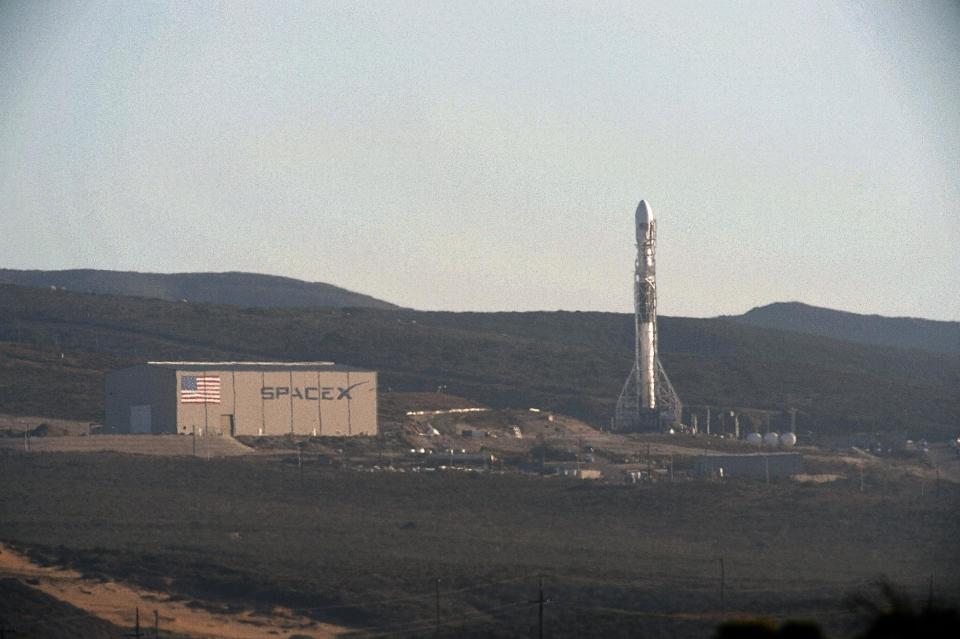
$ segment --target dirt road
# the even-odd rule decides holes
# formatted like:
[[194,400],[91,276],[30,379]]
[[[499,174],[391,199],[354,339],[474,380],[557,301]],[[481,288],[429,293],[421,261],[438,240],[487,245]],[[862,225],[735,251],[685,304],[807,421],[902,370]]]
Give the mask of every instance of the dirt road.
[[117,582],[103,582],[83,578],[79,572],[53,567],[44,567],[34,563],[25,557],[0,543],[0,576],[19,578],[35,588],[121,627],[133,627],[136,607],[140,609],[142,625],[153,625],[153,610],[158,611],[160,628],[165,631],[201,638],[220,639],[276,639],[296,634],[308,635],[316,639],[327,639],[346,632],[346,628],[317,622],[297,615],[288,609],[275,608],[269,616],[248,611],[231,614],[213,612],[197,606],[197,602],[173,600],[165,593],[146,590]]

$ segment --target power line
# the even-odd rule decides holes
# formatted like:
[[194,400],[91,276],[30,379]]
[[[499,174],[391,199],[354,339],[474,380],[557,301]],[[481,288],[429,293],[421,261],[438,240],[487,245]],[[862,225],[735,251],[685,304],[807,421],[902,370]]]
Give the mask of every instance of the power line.
[[[402,601],[411,601],[425,599],[435,596],[435,593],[426,593],[376,600],[331,605],[306,608],[297,608],[297,612],[311,612],[345,608],[351,608],[377,605]],[[457,589],[446,591],[446,594],[451,595],[470,591],[501,584],[514,582],[532,578],[534,575],[525,575],[516,577],[493,581],[464,587]]]
[[[638,611],[602,606],[565,606],[564,610],[573,610],[583,612],[602,612],[635,617],[671,619],[685,619],[698,618],[725,619],[733,615],[718,611],[710,612],[673,611],[669,612]],[[818,610],[809,614],[813,616],[818,617],[825,616],[848,616],[857,615],[855,611],[841,608],[837,609]],[[782,612],[777,613],[763,612],[763,618],[783,619],[796,619],[797,613]]]
[[[354,631],[354,636],[365,637],[371,639],[375,637],[388,636],[429,630],[438,626],[435,622],[425,623],[417,619],[416,621],[394,624],[387,624]],[[447,621],[441,621],[439,627],[455,625],[487,616],[493,613],[508,609],[529,606],[529,602],[516,602],[492,608],[450,616]]]
[[[561,573],[551,573],[547,575],[559,580],[629,589],[640,589],[661,590],[659,584],[666,582],[673,584],[682,584],[688,588],[695,588],[702,591],[713,590],[713,586],[703,585],[703,576],[691,576],[687,577],[673,576],[657,576],[640,581],[632,581],[608,579],[601,579]],[[821,591],[827,588],[838,590],[860,587],[873,583],[873,579],[860,579],[847,582],[839,582],[798,587],[781,587],[779,581],[770,582],[770,586],[738,587],[735,590],[739,593],[759,593],[778,592],[788,594],[795,593]],[[925,580],[927,575],[910,578],[915,581]],[[746,579],[744,581],[757,581]]]

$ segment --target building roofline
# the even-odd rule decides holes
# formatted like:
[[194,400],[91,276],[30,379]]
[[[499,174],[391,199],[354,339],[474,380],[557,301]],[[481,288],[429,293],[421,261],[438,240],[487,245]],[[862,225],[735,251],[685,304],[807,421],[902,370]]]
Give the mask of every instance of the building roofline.
[[288,367],[325,366],[334,366],[336,362],[328,361],[312,361],[290,362],[260,361],[147,361],[146,365],[174,367],[175,366],[208,366],[212,367],[225,366],[265,366]]
[[329,361],[302,361],[298,362],[254,361],[147,361],[142,363],[110,371],[107,374],[135,369],[145,369],[157,371],[182,371],[186,372],[207,371],[249,371],[318,372],[323,373],[364,372],[375,373],[374,369],[367,367],[359,367],[334,363]]

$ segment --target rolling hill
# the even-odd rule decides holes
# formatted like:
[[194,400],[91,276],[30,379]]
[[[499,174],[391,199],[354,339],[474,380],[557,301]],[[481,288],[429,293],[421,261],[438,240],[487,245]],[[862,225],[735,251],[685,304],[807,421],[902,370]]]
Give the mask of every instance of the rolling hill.
[[740,316],[728,316],[723,319],[759,327],[786,330],[860,343],[917,349],[935,353],[949,353],[960,354],[960,322],[937,321],[915,318],[857,314],[812,306],[796,302],[772,304],[755,308]]
[[[539,407],[578,417],[600,427],[608,423],[618,392],[632,362],[632,315],[576,312],[458,313],[376,309],[266,309],[178,303],[142,298],[88,294],[0,285],[0,413],[101,420],[103,372],[149,359],[241,359],[330,360],[379,370],[382,390],[431,391],[445,385],[447,392],[499,407]],[[819,432],[890,431],[947,436],[960,425],[960,357],[852,343],[796,333],[755,327],[727,320],[662,317],[660,324],[661,357],[686,406],[780,411],[797,407],[799,428]]]
[[347,307],[396,308],[393,304],[328,284],[307,282],[290,278],[242,272],[160,274],[87,269],[52,271],[0,269],[0,282],[32,287],[65,289],[78,292],[132,296],[177,301],[184,301],[264,308],[289,307],[293,308],[308,307],[338,308]]

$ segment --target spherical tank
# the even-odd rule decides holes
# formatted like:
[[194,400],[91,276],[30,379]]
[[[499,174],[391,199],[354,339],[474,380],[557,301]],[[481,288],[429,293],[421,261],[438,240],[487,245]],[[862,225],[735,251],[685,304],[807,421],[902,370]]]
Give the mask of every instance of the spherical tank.
[[797,438],[795,434],[791,432],[788,432],[781,435],[780,440],[781,445],[785,447],[791,447],[795,446],[797,442]]
[[779,443],[779,437],[778,433],[772,431],[763,436],[763,441],[765,445],[773,447],[777,446]]
[[760,446],[763,442],[763,436],[759,433],[754,432],[747,435],[746,440],[749,444]]

